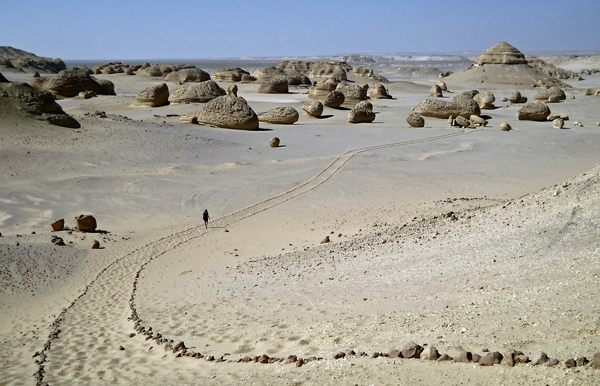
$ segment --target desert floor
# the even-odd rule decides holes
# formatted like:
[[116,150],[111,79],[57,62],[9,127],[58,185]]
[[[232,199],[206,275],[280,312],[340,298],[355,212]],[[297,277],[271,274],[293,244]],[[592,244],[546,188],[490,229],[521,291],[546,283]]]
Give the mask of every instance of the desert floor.
[[[553,112],[569,114],[564,130],[553,129],[551,122],[516,121],[517,106],[500,101],[516,88],[481,85],[495,93],[497,109],[484,111],[491,123],[483,129],[450,129],[446,120],[427,119],[425,128],[410,128],[405,120],[411,108],[427,96],[437,78],[394,79],[387,85],[394,100],[372,100],[378,118],[372,124],[346,124],[348,109],[326,109],[321,120],[303,114],[295,125],[262,124],[260,131],[248,132],[181,123],[177,116],[200,108],[200,103],[156,108],[131,107],[137,93],[160,79],[115,74],[96,76],[114,81],[117,95],[58,101],[83,127],[77,130],[6,118],[0,124],[0,385],[35,385],[39,356],[53,332],[58,335],[44,352],[44,384],[179,385],[238,384],[259,385],[390,384],[558,385],[599,384],[600,373],[589,366],[567,369],[563,361],[600,352],[600,194],[600,126],[600,97],[585,96],[585,88],[600,86],[600,75],[588,76],[565,93],[576,98],[549,105]],[[562,363],[553,367],[528,365],[481,367],[477,365],[370,357],[374,353],[399,349],[409,341],[436,347],[442,353],[520,350],[531,357],[542,350]],[[258,113],[285,104],[300,110],[307,97],[305,88],[292,88],[289,94],[258,94],[258,84],[238,84],[239,92]],[[134,329],[133,309],[147,328],[204,355],[226,360],[219,362],[175,355]],[[103,233],[51,232],[51,222],[62,217],[72,229],[79,214],[94,214]],[[233,363],[242,357],[263,355],[280,358],[290,356],[322,358],[297,367],[293,364]],[[333,354],[349,348],[369,355],[333,360]],[[471,87],[449,84],[448,98]],[[10,80],[28,81],[30,74],[3,73]],[[270,148],[267,141],[274,136],[281,138],[281,147]],[[56,234],[68,244],[60,248],[49,241]],[[212,217],[206,230],[201,217],[205,208]],[[514,131],[500,131],[502,121],[510,122]],[[102,249],[90,250],[92,240],[100,240]],[[537,90],[520,89],[530,100]],[[93,114],[103,110],[106,119]],[[328,235],[332,242],[319,244]]]

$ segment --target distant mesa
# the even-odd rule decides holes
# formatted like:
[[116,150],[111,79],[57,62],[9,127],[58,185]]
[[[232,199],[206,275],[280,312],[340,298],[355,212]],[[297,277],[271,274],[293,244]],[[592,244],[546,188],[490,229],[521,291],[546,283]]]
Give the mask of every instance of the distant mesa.
[[396,75],[404,77],[432,77],[437,76],[443,72],[438,68],[433,67],[433,68],[408,67],[400,67],[393,71]]
[[375,63],[375,60],[371,56],[355,54],[350,55],[344,56],[343,60],[346,62],[355,63]]
[[197,123],[201,123],[213,126],[225,128],[247,130],[256,130],[259,126],[259,120],[256,114],[243,98],[229,95],[225,95],[220,97],[213,99],[198,110],[187,114],[180,118],[183,122]]
[[563,88],[572,88],[554,76],[556,72],[542,70],[542,63],[536,62],[539,64],[533,66],[529,64],[527,59],[524,54],[511,45],[505,42],[501,42],[486,50],[484,53],[475,60],[475,64],[465,70],[448,75],[444,78],[446,82],[472,86],[486,84],[500,86],[515,86],[532,88],[539,87],[548,88],[553,86],[557,86]]
[[217,83],[212,80],[209,80],[195,84],[181,87],[174,91],[169,98],[170,103],[206,103],[218,97],[226,95],[225,90],[220,87]]
[[59,104],[56,103],[53,96],[49,91],[36,89],[27,83],[13,82],[8,82],[4,76],[0,73],[0,107],[3,119],[14,118],[42,120],[58,126],[73,128],[79,128],[80,124],[73,118],[64,112]]
[[61,59],[57,58],[55,59],[43,57],[39,57],[35,54],[8,46],[0,46],[0,69],[32,73],[38,72],[47,73],[54,73],[54,74],[67,69],[66,64]]
[[62,97],[72,97],[76,96],[82,91],[93,91],[99,95],[116,95],[114,89],[114,84],[108,80],[102,79],[96,79],[83,70],[78,68],[73,68],[69,70],[63,70],[56,75],[52,75],[38,78],[33,78],[32,84],[35,88],[48,90],[55,95]]

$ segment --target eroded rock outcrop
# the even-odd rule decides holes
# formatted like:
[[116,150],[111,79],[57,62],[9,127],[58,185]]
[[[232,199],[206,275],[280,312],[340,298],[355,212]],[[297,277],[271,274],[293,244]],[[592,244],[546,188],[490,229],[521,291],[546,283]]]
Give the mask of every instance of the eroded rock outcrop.
[[174,103],[206,103],[218,97],[226,95],[225,90],[220,87],[217,83],[211,80],[206,81],[191,85],[181,87],[174,91],[169,98],[169,102]]
[[262,82],[259,88],[258,93],[289,93],[288,82],[285,77],[276,77],[278,78],[273,78],[267,81]]
[[426,99],[420,102],[417,106],[413,107],[413,111],[421,116],[448,119],[451,116],[455,117],[460,116],[468,118],[472,115],[480,116],[481,112],[479,105],[473,99],[466,97],[458,98],[448,101],[433,99]]
[[140,92],[136,97],[134,104],[134,106],[145,107],[157,107],[164,106],[169,104],[169,91],[168,86],[164,83],[158,85],[150,86]]
[[346,102],[353,102],[365,100],[367,99],[367,95],[368,85],[361,86],[357,84],[353,83],[346,82],[342,82],[337,85],[336,90],[342,92],[344,95]]
[[218,81],[237,82],[242,80],[243,75],[250,75],[249,72],[241,68],[237,67],[238,68],[230,68],[218,69],[214,71],[211,76],[213,80]]
[[323,105],[329,107],[334,108],[338,108],[343,104],[345,100],[345,96],[342,92],[337,90],[332,90],[326,97],[323,101]]
[[8,46],[0,46],[0,68],[14,69],[30,73],[38,72],[51,73],[55,74],[59,72],[67,69],[66,64],[59,58],[52,58],[40,57],[32,53],[28,52]]
[[243,98],[228,95],[224,95],[210,101],[200,109],[182,116],[181,120],[185,122],[195,122],[202,123],[218,127],[247,130],[256,130],[259,126],[259,120],[256,114]]
[[45,89],[56,95],[64,97],[73,97],[78,95],[82,91],[93,91],[97,94],[102,95],[115,95],[113,83],[107,80],[102,79],[98,80],[77,67],[72,69],[62,71],[55,75],[48,76],[33,79],[32,85],[37,88],[41,89]]

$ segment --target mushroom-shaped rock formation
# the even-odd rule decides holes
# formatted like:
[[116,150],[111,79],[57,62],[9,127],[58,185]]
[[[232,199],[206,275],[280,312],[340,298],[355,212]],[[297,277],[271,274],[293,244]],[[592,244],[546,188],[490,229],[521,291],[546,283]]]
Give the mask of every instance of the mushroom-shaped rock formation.
[[393,96],[389,95],[388,91],[382,83],[378,83],[376,84],[372,84],[371,87],[370,95],[369,95],[371,99],[391,99],[392,97]]
[[566,96],[563,90],[558,87],[554,86],[550,88],[540,92],[533,97],[534,101],[555,102],[560,102],[558,101],[566,100]]
[[551,113],[550,109],[544,103],[536,102],[532,102],[524,105],[517,113],[517,119],[520,120],[545,121]]
[[370,123],[374,120],[376,116],[373,111],[363,107],[355,106],[349,113],[347,121],[349,123],[361,123],[366,122]]
[[277,107],[268,111],[269,112],[259,114],[258,117],[259,121],[264,122],[276,124],[292,124],[298,121],[299,117],[298,111],[292,107],[286,106]]
[[201,69],[197,68],[186,68],[176,71],[174,71],[166,75],[165,79],[166,81],[183,82],[200,82],[205,81],[210,79],[210,75],[206,72]]
[[493,109],[494,107],[495,97],[492,92],[488,91],[483,91],[485,92],[479,93],[472,98],[478,103],[480,109]]
[[215,82],[211,80],[206,81],[191,85],[181,87],[173,92],[169,98],[170,103],[205,103],[218,97],[226,95],[226,92]]
[[212,72],[212,78],[213,80],[233,82],[237,82],[242,80],[242,75],[250,75],[249,72],[241,68],[237,67],[238,68],[230,68],[218,69]]
[[273,78],[267,81],[264,81],[259,88],[258,93],[287,93],[289,92],[287,79],[283,77],[276,77],[278,78]]
[[319,101],[313,100],[311,101],[307,101],[303,103],[302,108],[308,114],[315,117],[319,117],[322,115],[323,109],[323,104]]
[[413,112],[408,115],[406,119],[407,123],[412,127],[424,127],[425,123],[425,122],[424,118],[420,116],[420,115]]
[[256,114],[243,98],[228,95],[224,95],[210,101],[198,110],[187,114],[181,117],[182,121],[202,123],[218,127],[247,130],[256,130],[259,126],[259,121]]
[[342,92],[344,95],[346,102],[353,102],[365,100],[367,99],[367,94],[368,86],[364,87],[353,83],[346,82],[342,82],[337,85],[336,90]]
[[413,111],[421,116],[446,119],[453,115],[453,117],[462,116],[468,119],[471,115],[475,115],[479,116],[481,113],[479,106],[473,99],[466,97],[457,98],[450,101],[446,101],[434,99],[426,99],[420,102],[417,106],[413,107]]
[[323,101],[323,105],[329,107],[334,108],[338,108],[343,104],[345,100],[345,96],[342,92],[337,90],[332,90],[326,97]]
[[524,55],[516,48],[506,42],[500,42],[489,48],[480,56],[474,61],[480,65],[482,64],[527,64],[527,61]]
[[155,107],[164,106],[169,104],[169,90],[167,85],[164,83],[162,84],[148,87],[139,93],[136,97],[134,104],[134,106]]
[[74,68],[69,70],[64,70],[55,75],[37,78],[34,78],[32,84],[36,88],[45,89],[56,95],[64,97],[73,97],[78,95],[80,91],[93,91],[100,95],[115,95],[113,83],[105,79],[98,80],[91,76],[81,69]]

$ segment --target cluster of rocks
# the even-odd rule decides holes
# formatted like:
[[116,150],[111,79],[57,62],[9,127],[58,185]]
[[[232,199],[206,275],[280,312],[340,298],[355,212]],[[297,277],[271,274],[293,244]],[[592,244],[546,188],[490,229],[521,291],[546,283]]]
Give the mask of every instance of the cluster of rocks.
[[347,73],[352,71],[352,67],[345,62],[329,61],[281,61],[277,66],[277,68],[285,72],[296,71],[310,78],[331,77],[341,80],[347,80]]
[[190,64],[162,64],[150,65],[149,63],[145,63],[137,69],[137,75],[152,77],[164,77],[164,81],[181,82],[179,83],[190,82],[200,82],[210,80],[210,75],[206,72]]
[[375,73],[374,73],[373,69],[369,69],[363,66],[360,66],[353,68],[352,71],[356,76],[371,78],[377,81],[385,83],[388,83],[389,81],[388,79],[382,76]]
[[62,108],[55,100],[51,92],[34,88],[29,83],[14,82],[10,82],[0,73],[0,107],[3,111],[3,115],[12,115],[32,119],[46,121],[54,125],[71,128],[79,128],[80,124],[72,117],[64,112]]
[[28,52],[8,46],[0,46],[0,69],[4,68],[9,69],[18,70],[22,72],[27,72],[32,73],[36,72],[57,73],[63,70],[67,69],[66,64],[59,58],[52,58],[40,57],[32,53]]
[[558,87],[554,86],[540,92],[533,97],[534,101],[540,101],[550,103],[556,103],[561,101],[566,100],[566,96],[563,90]]
[[473,115],[468,119],[464,117],[460,116],[455,117],[451,116],[447,119],[450,127],[474,128],[487,126],[488,121],[476,115]]
[[249,106],[244,98],[231,95],[224,95],[211,100],[198,110],[189,113],[182,116],[180,120],[184,122],[195,123],[200,123],[218,127],[234,129],[251,130],[259,129],[259,121],[258,117],[251,107]]
[[57,75],[46,76],[46,77],[33,78],[32,86],[38,89],[44,89],[49,91],[53,94],[60,97],[73,97],[78,96],[80,92],[90,91],[100,95],[116,95],[114,89],[114,84],[107,80],[101,79],[97,79],[93,77],[85,71],[79,68],[72,68],[72,69],[60,71]]
[[124,64],[121,62],[109,62],[94,66],[92,70],[89,70],[94,74],[119,74],[124,73],[128,75],[135,75],[135,72],[142,68],[142,65],[138,65],[132,66],[133,65]]
[[600,96],[600,87],[596,87],[594,88],[590,88],[586,90],[586,94],[584,95],[591,96]]
[[293,69],[283,69],[272,66],[268,67],[265,67],[252,71],[249,78],[246,78],[246,81],[251,80],[252,78],[264,84],[275,79],[285,80],[288,85],[310,85],[311,83],[310,79],[302,73]]
[[[247,71],[238,67],[236,68],[232,68],[218,69],[212,72],[211,76],[213,80],[232,82],[237,82],[242,81],[244,76],[249,77],[250,73]],[[247,81],[251,80],[250,78],[246,78],[246,82]],[[252,80],[256,79],[252,77]]]
[[534,56],[529,56],[525,56],[528,64],[533,67],[538,69],[547,75],[559,79],[566,79],[583,80],[580,74],[576,73],[572,71],[563,69],[555,66],[540,59]]

